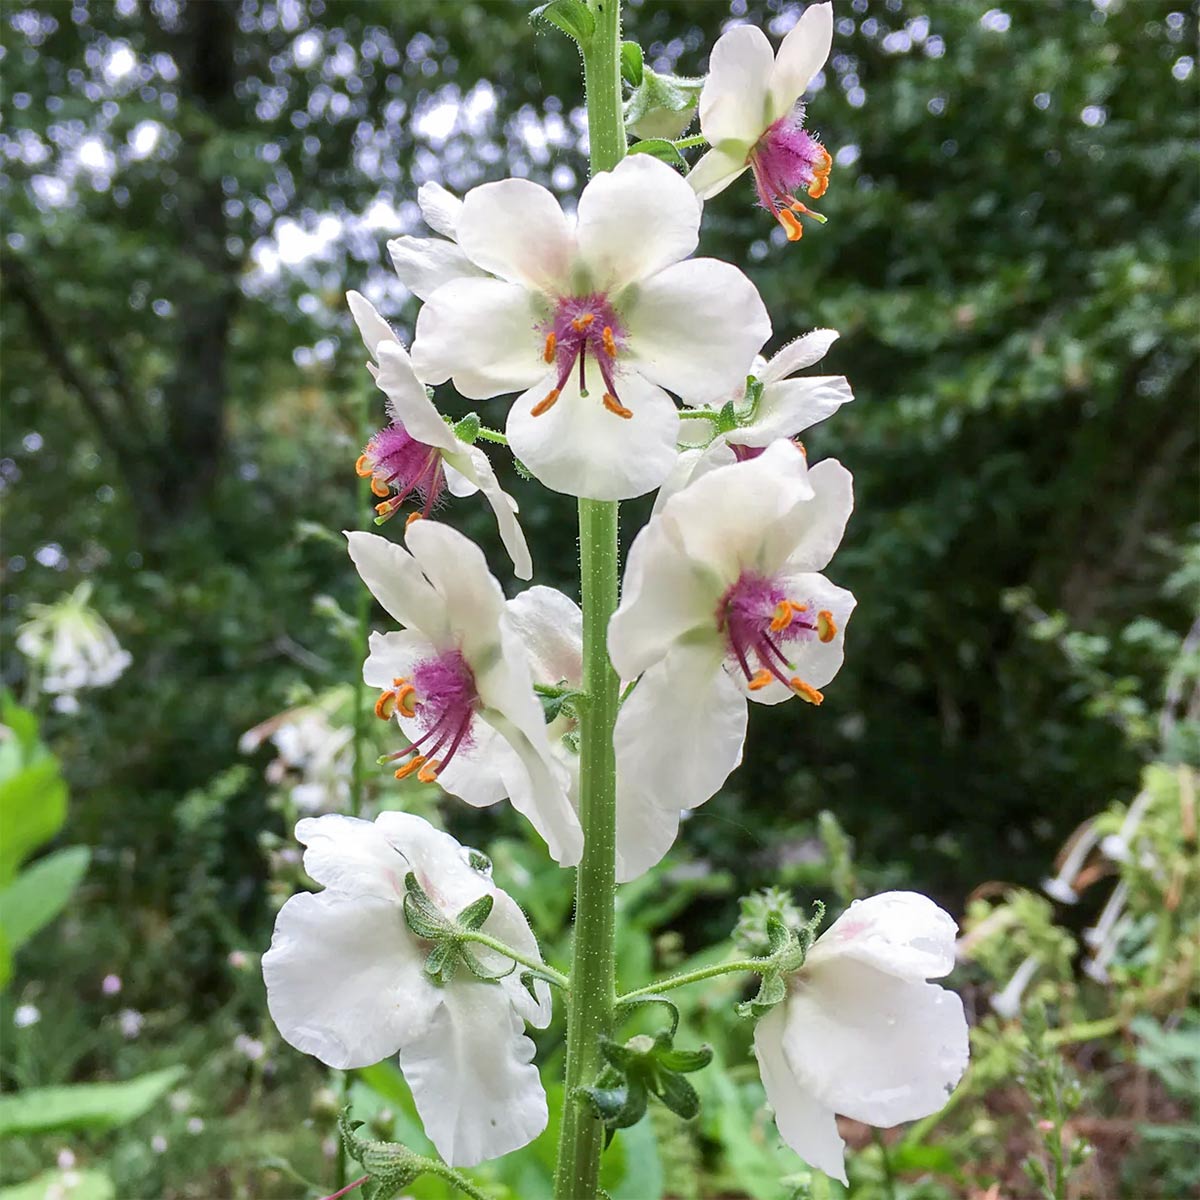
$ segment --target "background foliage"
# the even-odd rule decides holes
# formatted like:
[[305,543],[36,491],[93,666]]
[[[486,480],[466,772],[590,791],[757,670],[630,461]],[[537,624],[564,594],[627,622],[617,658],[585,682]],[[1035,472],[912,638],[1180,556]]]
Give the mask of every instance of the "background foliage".
[[[87,579],[135,666],[73,716],[47,714],[43,728],[73,793],[68,842],[93,848],[81,906],[24,950],[9,996],[54,1012],[56,1045],[4,1054],[6,1085],[103,1078],[186,1061],[229,1113],[250,1106],[260,1130],[307,1106],[313,1073],[283,1052],[275,1079],[232,1041],[268,1037],[253,971],[228,966],[227,953],[266,945],[273,901],[295,885],[278,864],[286,822],[260,777],[267,753],[238,767],[238,736],[303,693],[353,678],[359,656],[342,619],[362,602],[336,531],[366,522],[352,467],[365,430],[383,418],[341,295],[364,289],[408,335],[416,305],[390,276],[383,241],[418,225],[415,186],[434,177],[457,190],[514,172],[571,195],[586,175],[576,57],[551,29],[532,34],[522,2],[11,1],[2,8],[3,359],[4,646],[27,609]],[[817,325],[842,331],[827,364],[851,377],[857,401],[807,439],[810,457],[840,456],[855,473],[859,504],[835,576],[859,596],[846,665],[821,710],[756,712],[744,769],[690,821],[665,870],[689,881],[678,902],[637,922],[645,971],[730,930],[742,891],[771,882],[821,888],[817,812],[836,810],[874,887],[910,882],[956,910],[983,879],[1036,885],[1061,839],[1085,816],[1134,791],[1146,760],[1195,761],[1197,740],[1183,721],[1162,745],[1157,714],[1182,696],[1180,644],[1197,612],[1197,10],[1182,0],[1023,0],[994,8],[980,0],[838,1],[835,48],[809,116],[837,158],[822,226],[787,248],[741,183],[710,204],[703,250],[745,265],[776,320],[776,343]],[[785,32],[797,4],[647,2],[627,4],[627,29],[656,69],[694,74],[730,13]],[[250,1185],[235,1141],[199,1133],[169,1166],[145,1141],[122,1143],[121,1195],[206,1195]],[[575,591],[574,505],[508,475],[544,581]],[[446,807],[443,819],[464,840],[488,844],[506,818]],[[446,512],[503,563],[487,518],[469,504]],[[124,1008],[147,1016],[137,1040],[119,1032]],[[21,693],[23,664],[6,652],[5,680]],[[713,1177],[746,1189],[746,1171],[723,1165]],[[119,1004],[99,990],[108,972],[124,981]],[[545,916],[567,911],[560,883]]]

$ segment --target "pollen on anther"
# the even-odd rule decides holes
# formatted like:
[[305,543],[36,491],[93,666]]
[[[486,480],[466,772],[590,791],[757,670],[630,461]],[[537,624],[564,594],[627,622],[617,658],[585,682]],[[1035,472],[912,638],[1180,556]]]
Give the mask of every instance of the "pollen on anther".
[[417,778],[420,783],[431,783],[435,781],[442,763],[438,760],[430,760],[424,764],[417,773]]
[[379,498],[386,498],[389,494],[389,489],[386,484],[377,478],[372,478],[370,487],[373,495]]
[[395,778],[402,780],[415,772],[419,771],[424,765],[426,761],[425,757],[421,755],[417,755],[394,772]]
[[793,677],[788,682],[797,695],[809,703],[818,706],[823,702],[824,696],[819,690],[797,677]]
[[760,669],[747,684],[750,691],[758,691],[768,686],[772,681],[773,677],[771,672],[765,669]]
[[630,409],[621,404],[615,396],[610,393],[605,393],[602,399],[602,402],[606,410],[624,419],[631,419],[634,414]]
[[373,476],[373,468],[368,459],[368,457],[365,453],[359,455],[355,464],[355,470],[357,475],[363,478],[367,478]]
[[831,641],[837,636],[838,628],[830,610],[821,610],[818,614],[818,621],[817,626],[819,639],[823,644]]
[[617,350],[614,334],[611,326],[605,326],[603,330],[602,340],[605,351],[609,357],[616,358]]
[[785,209],[778,212],[778,217],[786,232],[788,240],[794,242],[800,240],[803,236],[803,229],[799,219],[789,210]]
[[558,401],[561,391],[557,388],[553,388],[547,394],[545,398],[533,406],[531,410],[531,415],[535,417],[542,415],[550,409]]
[[417,511],[413,511],[406,519],[405,524],[406,529],[412,525],[415,522],[422,519],[423,514]]
[[593,323],[595,319],[595,313],[587,312],[571,320],[571,327],[577,332],[581,332]]
[[397,699],[396,692],[392,690],[384,690],[377,699],[374,708],[375,715],[381,720],[389,720],[394,713]]
[[552,330],[546,337],[543,358],[547,364],[554,362],[557,344],[557,336]]

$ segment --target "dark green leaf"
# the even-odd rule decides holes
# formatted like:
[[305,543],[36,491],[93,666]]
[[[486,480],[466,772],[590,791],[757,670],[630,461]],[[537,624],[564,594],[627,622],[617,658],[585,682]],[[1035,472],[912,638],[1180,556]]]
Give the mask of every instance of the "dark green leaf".
[[636,88],[641,85],[643,78],[643,52],[639,43],[628,41],[621,43],[621,70],[622,76],[629,85]]

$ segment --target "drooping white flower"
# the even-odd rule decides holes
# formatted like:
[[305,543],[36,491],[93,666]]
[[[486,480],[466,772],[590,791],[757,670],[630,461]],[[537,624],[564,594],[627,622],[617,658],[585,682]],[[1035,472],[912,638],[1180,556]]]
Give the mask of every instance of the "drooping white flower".
[[[799,448],[780,440],[752,460],[717,468],[672,497],[635,538],[628,557],[621,602],[608,628],[611,661],[624,679],[642,678],[622,706],[615,743],[623,768],[618,818],[639,824],[637,857],[622,864],[629,879],[660,860],[676,836],[681,807],[698,805],[715,793],[740,760],[746,725],[746,699],[774,705],[796,694],[815,705],[842,664],[844,628],[856,603],[853,595],[818,574],[836,550],[853,505],[851,474],[831,459],[809,469]],[[658,752],[648,729],[677,751],[669,757]]]
[[1042,881],[1042,889],[1054,899],[1063,904],[1074,904],[1078,902],[1079,896],[1074,886],[1088,856],[1100,840],[1100,833],[1093,818],[1089,820],[1077,829],[1068,842],[1057,872],[1054,877],[1048,877]]
[[843,1142],[837,1131],[835,1112],[883,1129],[939,1111],[964,1072],[968,1061],[968,1029],[961,1000],[955,993],[927,981],[948,975],[954,964],[955,921],[928,898],[913,892],[889,892],[856,902],[815,942],[802,968],[787,979],[787,997],[757,1024],[754,1049],[782,1139],[809,1164],[846,1183]]
[[454,277],[430,293],[418,317],[413,356],[418,375],[434,385],[451,378],[462,395],[478,400],[520,390],[508,416],[507,432],[513,453],[547,486],[569,494],[611,500],[641,495],[661,483],[675,461],[679,414],[668,390],[700,403],[723,396],[746,372],[771,330],[768,315],[754,287],[742,272],[726,262],[687,258],[697,246],[701,204],[677,172],[649,156],[637,155],[594,177],[580,195],[577,220],[568,219],[551,192],[527,180],[511,179],[471,189],[454,226],[458,248],[489,278]]
[[70,713],[78,710],[77,692],[109,686],[122,674],[132,661],[131,655],[121,647],[109,625],[90,604],[92,584],[84,581],[71,593],[51,604],[30,604],[29,617],[17,630],[16,647],[41,672],[37,683],[41,690],[56,697],[55,708]]
[[415,774],[423,782],[437,781],[447,791],[477,807],[492,805],[507,796],[547,842],[552,856],[565,867],[577,863],[582,851],[582,831],[569,799],[565,774],[551,752],[524,650],[506,621],[504,595],[478,547],[460,533],[433,521],[417,521],[406,532],[407,550],[374,534],[348,532],[350,554],[364,582],[388,613],[406,628],[401,632],[373,633],[363,676],[367,684],[382,689],[374,711],[383,718],[395,716],[410,744],[390,757],[407,759],[396,776]]
[[680,443],[685,447],[656,497],[654,513],[658,513],[669,498],[691,481],[720,466],[755,457],[768,445],[779,438],[792,438],[831,415],[854,397],[845,376],[796,376],[796,373],[819,362],[839,335],[834,330],[818,329],[794,339],[769,360],[757,359],[752,374],[761,387],[757,400],[747,404],[745,388],[739,387],[731,398],[738,423],[736,428],[714,434],[714,423],[704,418],[687,419],[686,414],[681,426]]
[[[337,815],[304,819],[295,834],[306,846],[304,869],[325,890],[291,897],[279,912],[271,945],[262,962],[270,1013],[284,1039],[336,1069],[363,1068],[396,1053],[430,1140],[449,1164],[468,1167],[526,1145],[546,1127],[547,1105],[523,1022],[544,1028],[551,1015],[547,984],[536,983],[536,1000],[521,983],[518,971],[496,981],[484,981],[462,968],[440,987],[423,972],[429,949],[408,928],[403,909],[406,876],[412,871],[432,902],[448,920],[485,895],[494,905],[481,930],[526,956],[541,960],[536,940],[517,904],[491,881],[486,861],[415,815],[386,811],[373,822]],[[487,949],[472,947],[488,972],[501,972],[509,962]]]
[[803,236],[799,215],[813,214],[796,196],[803,188],[812,199],[819,199],[827,188],[832,159],[825,147],[804,128],[803,95],[824,64],[831,50],[833,27],[831,3],[811,4],[782,42],[776,57],[765,34],[755,26],[739,25],[723,34],[714,45],[699,108],[701,129],[712,148],[696,162],[687,179],[704,200],[719,193],[747,169],[752,171],[760,204],[775,216],[793,241]]
[[404,285],[422,300],[426,300],[442,284],[461,278],[484,278],[488,273],[476,266],[457,245],[457,228],[464,203],[437,182],[428,182],[419,187],[417,200],[426,224],[440,236],[431,238],[404,235],[388,242],[388,249],[397,274]]
[[357,462],[358,474],[372,479],[372,491],[385,499],[376,507],[381,519],[388,519],[414,492],[423,499],[422,515],[427,516],[445,491],[462,498],[481,491],[494,511],[502,540],[519,579],[532,578],[532,564],[528,547],[517,518],[517,503],[501,488],[487,455],[479,448],[464,441],[440,415],[414,371],[409,354],[385,320],[361,294],[352,291],[347,294],[349,305],[371,357],[370,372],[386,396],[391,424],[375,433]]

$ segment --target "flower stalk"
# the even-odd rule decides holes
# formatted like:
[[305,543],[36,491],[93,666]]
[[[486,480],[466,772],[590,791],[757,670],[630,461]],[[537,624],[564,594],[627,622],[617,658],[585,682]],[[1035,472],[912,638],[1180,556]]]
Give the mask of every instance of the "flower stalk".
[[[577,870],[575,920],[564,1105],[555,1179],[555,1200],[594,1200],[598,1190],[599,1164],[605,1133],[603,1123],[576,1100],[577,1090],[590,1084],[600,1069],[600,1038],[612,1033],[615,986],[614,958],[616,825],[616,776],[613,734],[619,703],[620,681],[609,660],[606,643],[608,623],[617,606],[619,566],[617,501],[579,500],[581,603],[583,615],[583,688],[587,699],[580,701],[580,812],[584,835],[583,856]],[[626,153],[620,70],[620,0],[589,0],[595,17],[595,31],[582,48],[589,127],[591,173],[613,169]]]

